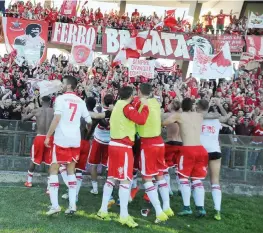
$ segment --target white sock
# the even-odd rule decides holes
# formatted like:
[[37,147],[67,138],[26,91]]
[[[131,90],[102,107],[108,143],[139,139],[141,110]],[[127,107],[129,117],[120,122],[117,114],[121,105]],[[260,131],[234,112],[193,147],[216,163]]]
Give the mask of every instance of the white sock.
[[83,177],[82,178],[82,173],[76,173],[77,185],[76,195],[77,194],[76,196],[78,196],[81,186]]
[[75,174],[73,175],[68,175],[68,182],[69,192],[68,190],[69,198],[69,206],[72,207],[76,205],[76,196],[77,186],[77,182]]
[[94,191],[98,191],[98,182],[96,181],[92,181],[93,192]]
[[191,190],[189,180],[185,178],[181,178],[183,179],[180,179],[180,188],[182,195],[184,206],[190,206],[190,204]]
[[154,182],[146,182],[145,184],[144,182],[145,191],[147,194],[151,202],[154,207],[156,212],[156,216],[160,215],[161,214],[163,210],[162,210],[158,196],[158,193],[156,188],[153,183]]
[[170,203],[169,190],[168,185],[165,179],[158,181],[159,190],[163,203],[163,210],[166,210],[170,208]]
[[170,179],[170,175],[168,170],[164,172],[164,178],[168,186],[169,192],[173,191],[171,190]]
[[214,184],[212,186],[212,194],[214,205],[215,210],[220,211],[221,211],[221,208],[222,194],[220,185]]
[[124,218],[128,217],[128,202],[130,194],[130,185],[128,184],[120,184],[119,189],[120,208],[120,217]]
[[50,177],[48,177],[47,180],[47,191],[49,191],[50,187]]
[[58,190],[59,188],[58,175],[50,175],[50,190],[49,188],[50,194],[50,200],[53,208],[57,208],[59,207],[58,200]]
[[112,194],[113,188],[115,184],[111,181],[107,180],[105,184],[103,189],[103,193],[102,204],[100,210],[104,212],[108,212],[108,202],[110,199]]
[[27,182],[32,183],[33,174],[35,173],[28,171],[27,178]]
[[194,180],[192,183],[193,192],[194,202],[195,200],[195,205],[198,207],[204,207],[205,192],[203,184],[201,180]]
[[158,183],[155,179],[155,177],[152,181],[152,182],[155,187],[157,191],[158,194]]
[[62,165],[63,166],[60,166],[59,170],[61,175],[64,182],[67,186],[68,188],[68,177],[67,170],[66,166]]

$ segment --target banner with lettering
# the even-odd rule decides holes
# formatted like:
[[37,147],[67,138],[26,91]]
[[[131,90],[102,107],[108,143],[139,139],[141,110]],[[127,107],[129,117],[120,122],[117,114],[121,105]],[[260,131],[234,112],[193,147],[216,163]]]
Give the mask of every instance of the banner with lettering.
[[85,44],[89,47],[92,47],[94,50],[96,46],[96,42],[97,28],[92,26],[87,26],[65,23],[57,22],[53,24],[53,26],[51,42],[57,44],[73,45],[74,44]]
[[[244,42],[242,44],[242,37],[236,36],[231,36],[229,37],[208,35],[186,34],[179,34],[163,32],[152,30],[149,35],[147,40],[144,45],[142,52],[142,56],[150,56],[156,58],[176,59],[187,60],[191,60],[193,59],[195,47],[201,49],[206,55],[210,55],[215,53],[221,49],[225,42],[227,42],[234,40],[230,45],[230,52],[241,52],[243,48]],[[125,42],[130,36],[130,32],[127,30],[119,30],[110,28],[106,28],[104,32],[103,38],[102,51],[105,54],[110,54],[115,55],[121,49]],[[222,38],[224,42],[221,42]]]
[[263,28],[263,15],[257,15],[252,12],[250,15],[248,22],[248,28]]
[[7,17],[3,17],[2,20],[4,37],[6,46],[8,53],[10,53],[15,50],[17,51],[17,59],[24,60],[28,61],[29,65],[35,66],[45,61],[47,53],[48,29],[48,23],[44,21],[23,20],[15,18]]
[[215,47],[215,52],[220,52],[223,46],[227,43],[229,44],[230,50],[233,53],[242,53],[244,48],[245,42],[242,37],[243,36],[237,35],[219,35],[215,37],[217,38],[213,40],[213,43]]
[[129,58],[128,61],[129,73],[129,77],[133,77],[142,76],[148,79],[150,79],[154,78],[154,74],[155,62],[154,60],[144,60],[132,58]]
[[250,35],[252,36],[247,36],[246,39],[246,45],[247,49],[246,52],[251,53],[251,54],[263,57],[263,36],[258,36]]

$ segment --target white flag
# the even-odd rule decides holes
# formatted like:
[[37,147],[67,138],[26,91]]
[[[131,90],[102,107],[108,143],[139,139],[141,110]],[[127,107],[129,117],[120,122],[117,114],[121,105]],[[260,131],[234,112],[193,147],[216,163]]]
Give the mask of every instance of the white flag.
[[222,47],[222,49],[218,54],[214,55],[206,55],[202,50],[197,47],[195,48],[195,52],[193,62],[193,77],[205,79],[212,79],[227,78],[232,77],[233,73],[234,73],[232,63],[230,48],[228,43],[224,43],[226,44]]

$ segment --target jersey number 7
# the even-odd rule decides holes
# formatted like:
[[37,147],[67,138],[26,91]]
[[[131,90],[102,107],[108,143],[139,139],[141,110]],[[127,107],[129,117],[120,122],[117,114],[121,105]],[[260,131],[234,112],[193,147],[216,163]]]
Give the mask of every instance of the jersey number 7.
[[69,105],[69,109],[73,109],[70,119],[70,121],[73,121],[75,115],[77,110],[77,104],[71,103]]

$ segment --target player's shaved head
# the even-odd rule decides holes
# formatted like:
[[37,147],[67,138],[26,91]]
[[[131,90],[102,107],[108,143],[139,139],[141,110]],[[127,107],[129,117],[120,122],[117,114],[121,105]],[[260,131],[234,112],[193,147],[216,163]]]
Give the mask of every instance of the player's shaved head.
[[92,97],[88,97],[86,100],[86,104],[88,111],[93,111],[94,107],[95,109],[96,103],[96,99]]
[[185,112],[191,111],[192,109],[193,103],[192,99],[188,98],[184,98],[186,99],[183,99],[182,104],[182,110]]
[[51,101],[51,100],[50,96],[44,96],[40,99],[42,100],[42,105],[47,106],[49,106]]
[[72,90],[75,90],[77,86],[78,83],[76,78],[75,77],[70,75],[66,75],[65,77],[64,75],[63,81],[63,83],[65,79],[66,85],[70,85]]
[[146,83],[142,83],[139,88],[140,88],[140,90],[141,94],[145,96],[149,96],[150,95],[152,91],[152,87],[151,84]]
[[201,100],[199,100],[197,104],[198,109],[202,111],[207,111],[209,107],[209,102],[207,100],[203,99]]
[[111,94],[106,94],[104,98],[104,102],[105,106],[109,107],[110,104],[111,106],[114,102],[114,96]]
[[50,96],[43,96],[42,99],[43,102],[46,103],[50,103],[51,99]]
[[127,100],[133,95],[133,91],[132,87],[128,86],[126,86],[119,89],[119,96],[121,100]]

